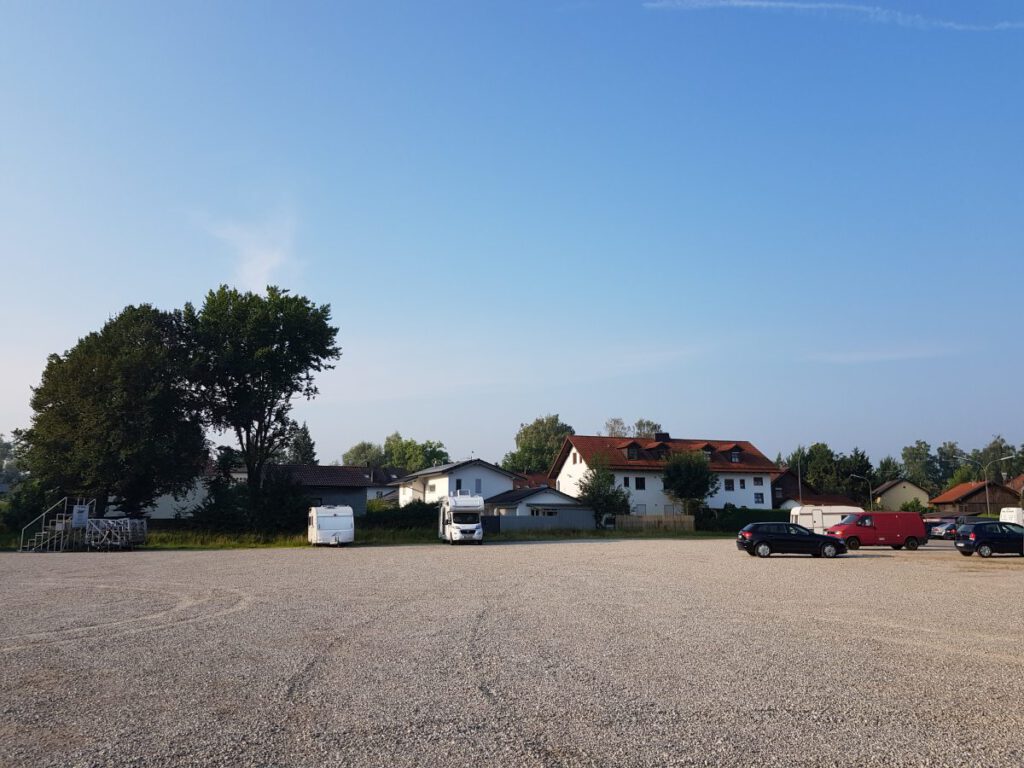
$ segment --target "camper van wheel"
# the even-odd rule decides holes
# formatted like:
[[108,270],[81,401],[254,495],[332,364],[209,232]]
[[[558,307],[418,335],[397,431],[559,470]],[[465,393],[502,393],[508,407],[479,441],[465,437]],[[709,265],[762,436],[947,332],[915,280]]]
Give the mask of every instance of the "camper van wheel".
[[758,557],[765,558],[769,557],[771,553],[771,549],[770,545],[766,542],[761,542],[755,547],[755,551]]
[[856,550],[860,548],[860,541],[857,537],[852,537],[846,540],[846,544],[849,550]]
[[919,546],[917,539],[913,537],[909,537],[905,543],[906,548],[911,551],[917,550]]

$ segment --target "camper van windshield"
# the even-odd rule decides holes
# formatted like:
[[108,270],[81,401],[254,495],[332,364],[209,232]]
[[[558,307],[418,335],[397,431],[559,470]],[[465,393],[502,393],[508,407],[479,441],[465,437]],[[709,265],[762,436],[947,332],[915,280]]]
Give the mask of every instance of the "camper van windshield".
[[479,513],[459,512],[455,512],[452,517],[455,524],[477,524],[479,521]]
[[848,514],[842,518],[839,524],[851,524],[856,523],[859,518],[859,516],[855,514]]

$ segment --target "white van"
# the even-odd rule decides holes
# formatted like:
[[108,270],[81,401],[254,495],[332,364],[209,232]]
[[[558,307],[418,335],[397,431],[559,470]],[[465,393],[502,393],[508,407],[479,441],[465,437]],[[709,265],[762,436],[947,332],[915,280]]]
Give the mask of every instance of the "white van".
[[313,545],[331,545],[337,546],[354,542],[354,513],[351,506],[331,506],[322,506],[310,507],[308,518],[308,542]]
[[1019,525],[1024,525],[1024,508],[1018,507],[1008,507],[1006,508],[1002,508],[1000,514],[1000,522],[1007,522]]
[[791,508],[790,522],[812,530],[818,534],[823,534],[826,529],[840,523],[845,516],[852,514],[863,514],[864,510],[858,507],[848,506],[824,506],[804,505]]
[[439,510],[438,533],[440,539],[449,543],[468,542],[483,543],[483,530],[481,516],[485,510],[484,500],[482,496],[470,494],[466,491],[459,491],[442,499]]

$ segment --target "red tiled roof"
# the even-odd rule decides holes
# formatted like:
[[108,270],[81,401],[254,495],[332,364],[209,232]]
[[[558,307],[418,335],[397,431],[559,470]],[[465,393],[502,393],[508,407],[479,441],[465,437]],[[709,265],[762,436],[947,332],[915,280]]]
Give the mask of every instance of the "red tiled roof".
[[[560,452],[548,474],[549,479],[554,480],[574,447],[586,463],[591,466],[595,460],[601,460],[611,469],[661,471],[666,463],[666,458],[659,458],[655,452],[660,447],[668,448],[669,455],[676,453],[698,452],[708,445],[713,449],[710,462],[711,469],[717,473],[758,472],[777,473],[779,468],[748,441],[725,441],[689,439],[670,439],[666,440],[640,439],[625,440],[613,437],[571,435],[566,437]],[[627,447],[634,444],[639,448],[638,459],[628,459]],[[734,447],[740,450],[738,463],[730,461],[729,453]]]
[[1008,481],[1005,486],[1018,493],[1024,492],[1024,474],[1022,474]]
[[968,482],[959,484],[929,501],[930,506],[947,503],[955,503],[985,488],[986,483],[978,481],[979,482]]

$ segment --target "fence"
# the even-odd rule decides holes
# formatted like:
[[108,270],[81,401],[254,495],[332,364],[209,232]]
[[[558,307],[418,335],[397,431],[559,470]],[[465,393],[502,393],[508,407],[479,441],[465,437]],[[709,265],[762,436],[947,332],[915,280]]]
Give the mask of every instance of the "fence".
[[656,516],[652,515],[639,516],[629,515],[615,515],[615,530],[658,530],[695,531],[695,516],[682,514]]

